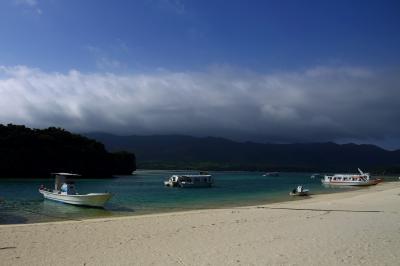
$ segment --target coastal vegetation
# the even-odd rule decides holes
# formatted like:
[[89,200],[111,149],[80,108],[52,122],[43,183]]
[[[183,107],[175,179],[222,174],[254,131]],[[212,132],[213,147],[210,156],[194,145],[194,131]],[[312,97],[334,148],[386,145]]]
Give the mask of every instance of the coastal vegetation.
[[51,172],[69,172],[78,173],[87,178],[105,178],[110,177],[115,174],[129,174],[136,169],[136,162],[135,155],[132,153],[117,151],[113,153],[109,153],[105,148],[103,144],[99,142],[80,135],[71,133],[61,128],[50,127],[46,129],[31,129],[22,125],[0,125],[0,178],[21,177],[43,178],[48,177]]

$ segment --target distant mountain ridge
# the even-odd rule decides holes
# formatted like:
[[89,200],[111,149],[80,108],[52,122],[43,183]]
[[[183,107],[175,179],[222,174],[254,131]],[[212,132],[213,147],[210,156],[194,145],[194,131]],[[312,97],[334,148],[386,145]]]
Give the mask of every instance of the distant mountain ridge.
[[188,169],[249,170],[258,170],[262,171],[271,170],[316,171],[354,171],[359,167],[367,170],[395,172],[400,172],[400,150],[389,151],[373,145],[365,144],[337,144],[332,142],[322,143],[274,144],[267,144],[248,142],[237,142],[223,138],[211,137],[195,137],[178,135],[128,136],[120,136],[104,133],[90,133],[85,135],[103,143],[110,152],[125,150],[136,153],[138,168],[164,168],[171,169],[176,168]]

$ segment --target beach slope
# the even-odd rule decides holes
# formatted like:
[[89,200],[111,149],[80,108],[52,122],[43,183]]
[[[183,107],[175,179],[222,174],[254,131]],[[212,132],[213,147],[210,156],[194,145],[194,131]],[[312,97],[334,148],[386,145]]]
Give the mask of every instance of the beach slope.
[[400,183],[383,183],[374,187],[348,192],[314,196],[309,199],[259,206],[194,211],[130,217],[22,225],[0,225],[0,265],[7,265],[398,265],[400,260]]

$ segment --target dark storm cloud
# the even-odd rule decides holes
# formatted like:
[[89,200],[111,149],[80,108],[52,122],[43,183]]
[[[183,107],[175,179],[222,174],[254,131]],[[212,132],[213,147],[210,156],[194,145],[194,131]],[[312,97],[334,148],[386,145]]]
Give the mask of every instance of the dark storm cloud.
[[398,107],[400,96],[400,73],[396,70],[377,70],[358,67],[316,67],[299,72],[271,73],[266,74],[225,67],[215,67],[203,72],[177,72],[159,71],[152,74],[127,74],[123,75],[102,73],[86,74],[73,70],[67,73],[49,73],[23,66],[9,67],[2,66],[0,70],[0,123],[26,124],[33,127],[59,126],[76,131],[103,131],[122,134],[187,134],[200,136],[211,135],[246,140],[289,142],[300,141],[318,141],[352,139],[357,140],[395,138],[400,134],[400,112]]

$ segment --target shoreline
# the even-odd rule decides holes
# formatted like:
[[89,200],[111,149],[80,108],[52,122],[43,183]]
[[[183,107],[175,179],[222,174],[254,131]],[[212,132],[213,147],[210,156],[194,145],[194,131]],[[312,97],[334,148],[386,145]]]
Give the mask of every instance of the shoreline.
[[[83,181],[77,185],[80,191],[84,194],[89,192],[106,190],[111,191],[115,195],[103,209],[86,208],[67,205],[46,200],[37,192],[37,188],[41,182],[5,182],[0,193],[5,200],[0,206],[2,214],[0,218],[0,224],[26,224],[61,221],[66,220],[80,220],[129,216],[136,216],[163,213],[179,212],[191,210],[228,208],[269,204],[280,202],[299,200],[289,197],[287,193],[299,184],[303,184],[315,194],[336,193],[343,191],[350,191],[363,188],[348,188],[324,187],[318,178],[314,179],[301,173],[282,173],[281,177],[272,177],[265,178],[260,175],[246,172],[237,175],[220,173],[214,173],[217,181],[212,189],[202,190],[180,190],[168,189],[158,184],[163,177],[170,174],[162,172],[157,174],[140,174],[135,177],[129,176],[121,176],[117,180],[105,182],[101,180],[92,181],[92,180]],[[14,195],[11,191],[22,190],[26,191],[26,195]],[[128,190],[124,186],[132,187]],[[49,181],[46,186],[51,185]],[[10,185],[10,189],[6,188]]]
[[0,260],[6,265],[297,265],[302,264],[315,265],[397,265],[400,258],[398,251],[400,244],[400,182],[386,182],[370,188],[338,193],[318,195],[308,199],[252,206],[217,209],[210,209],[132,216],[90,219],[79,221],[66,221],[30,224],[0,225]]
[[388,182],[384,182],[377,185],[365,187],[349,187],[347,191],[327,192],[316,194],[311,193],[310,196],[302,197],[295,197],[282,200],[270,201],[258,204],[254,204],[232,205],[227,204],[226,206],[216,207],[208,207],[193,209],[184,209],[173,211],[161,211],[141,214],[121,215],[117,215],[108,217],[84,218],[58,218],[61,220],[28,223],[0,224],[0,228],[10,226],[24,226],[48,224],[83,222],[110,220],[118,219],[161,216],[170,215],[168,214],[174,215],[188,213],[194,213],[206,211],[249,208],[254,208],[278,205],[288,203],[294,203],[300,201],[300,202],[309,203],[313,201],[320,201],[330,199],[334,199],[340,196],[347,196],[343,198],[351,197],[363,192],[374,191],[381,191],[378,186],[385,186],[386,190],[392,188],[386,188],[386,186],[398,184],[400,187],[400,182],[394,181],[390,181]]

